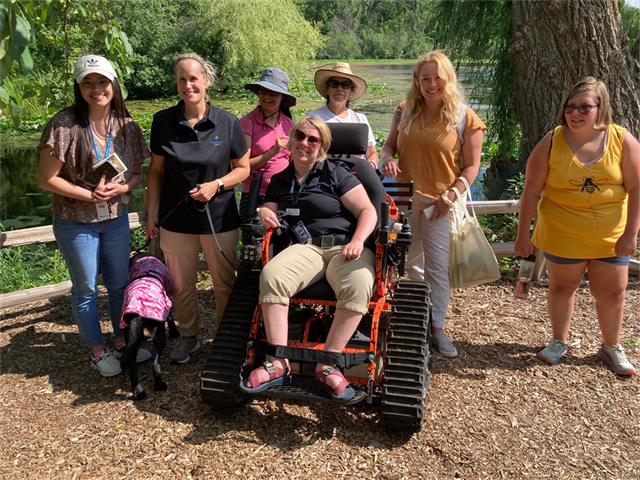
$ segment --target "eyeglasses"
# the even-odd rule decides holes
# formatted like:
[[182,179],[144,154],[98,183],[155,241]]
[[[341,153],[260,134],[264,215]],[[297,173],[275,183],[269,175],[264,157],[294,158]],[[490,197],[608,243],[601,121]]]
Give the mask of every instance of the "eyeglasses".
[[258,93],[258,95],[263,96],[270,96],[275,97],[281,94],[279,92],[275,92],[264,88],[259,88]]
[[305,138],[307,139],[307,143],[311,146],[318,146],[320,143],[320,138],[316,136],[310,136],[306,135],[303,131],[299,130],[297,130],[294,135],[295,139],[299,142],[302,142]]
[[342,81],[342,82],[335,80],[329,80],[326,85],[330,88],[337,88],[341,86],[344,90],[351,89],[353,84],[349,81]]
[[567,114],[571,114],[577,109],[580,114],[584,114],[585,115],[589,113],[592,109],[597,107],[600,105],[593,105],[585,104],[576,106],[576,105],[569,104],[565,104],[564,107],[564,113]]

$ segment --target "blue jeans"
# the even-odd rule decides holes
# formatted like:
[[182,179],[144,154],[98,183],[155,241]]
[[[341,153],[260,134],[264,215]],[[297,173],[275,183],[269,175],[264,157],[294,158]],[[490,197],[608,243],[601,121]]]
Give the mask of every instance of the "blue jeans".
[[72,284],[72,302],[74,318],[78,326],[82,345],[96,347],[104,344],[97,307],[98,287],[98,277],[101,272],[104,284],[108,292],[109,309],[114,335],[121,338],[125,335],[119,325],[124,293],[128,280],[128,275],[130,244],[130,234],[128,216],[126,209],[120,217],[99,222],[87,223],[66,220],[57,215],[53,217],[53,232],[68,268]]

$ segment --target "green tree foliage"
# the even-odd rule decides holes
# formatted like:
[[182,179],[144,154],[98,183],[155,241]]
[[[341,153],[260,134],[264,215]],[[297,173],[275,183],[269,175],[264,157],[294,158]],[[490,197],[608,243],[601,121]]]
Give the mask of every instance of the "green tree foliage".
[[633,51],[634,47],[638,50],[638,42],[640,35],[640,9],[632,6],[624,0],[619,0],[618,2],[623,28],[629,38],[629,49]]
[[307,20],[318,26],[326,39],[325,47],[319,51],[318,58],[413,58],[430,49],[432,42],[429,30],[432,0],[297,0],[297,4]]
[[124,80],[131,94],[131,98],[144,99],[164,97],[174,92],[173,58],[176,54],[192,51],[207,56],[211,49],[203,40],[205,33],[194,27],[194,19],[200,15],[201,10],[195,2],[163,0],[112,0],[111,7],[115,17],[119,19],[124,30],[128,33],[133,52],[131,57],[132,73],[125,75]]
[[517,155],[519,143],[519,130],[512,99],[515,79],[515,67],[513,59],[509,54],[512,34],[511,23],[511,0],[497,0],[489,2],[438,1],[435,5],[433,23],[434,35],[437,40],[436,47],[446,49],[454,62],[459,63],[463,61],[471,63],[474,86],[473,96],[491,105],[488,115],[488,120],[492,127],[491,132],[486,132],[498,142],[498,154],[513,156]]
[[221,75],[237,79],[259,72],[267,66],[277,66],[291,74],[301,69],[303,60],[313,58],[322,41],[319,30],[306,21],[292,0],[238,0],[231,2],[224,0],[203,0],[198,3],[202,8],[202,16],[197,26],[210,40],[212,58],[221,68]]
[[[20,115],[25,113],[19,102],[27,98],[38,97],[40,103],[54,110],[69,103],[69,95],[73,53],[99,53],[108,58],[119,73],[119,77],[131,71],[130,57],[133,52],[127,36],[118,21],[114,19],[109,9],[109,2],[105,0],[4,0],[0,6],[0,110],[11,114],[15,127],[19,125]],[[23,84],[22,98],[18,99],[3,86],[7,76],[28,75],[38,63],[38,58],[43,59],[42,65],[47,66],[57,74],[58,81],[43,85]],[[95,47],[86,52],[82,50],[88,47]]]

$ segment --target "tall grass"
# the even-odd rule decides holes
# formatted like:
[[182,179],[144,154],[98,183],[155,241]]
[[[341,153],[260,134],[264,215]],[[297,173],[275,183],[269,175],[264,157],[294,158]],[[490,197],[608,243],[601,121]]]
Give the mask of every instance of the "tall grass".
[[[59,85],[60,78],[58,72],[45,72],[35,71],[26,76],[19,75],[6,77],[4,81],[3,86],[11,96],[15,98],[25,111],[25,115],[30,116],[42,116],[49,115],[49,103],[42,103],[39,93],[42,88],[48,90],[53,86]],[[31,92],[36,95],[24,97],[26,92]],[[6,116],[6,111],[1,113]]]
[[[0,294],[8,293],[62,282],[70,279],[67,267],[60,251],[54,245],[32,245],[7,248],[0,250]],[[131,230],[131,250],[142,248],[146,242],[143,226]]]
[[5,293],[58,283],[69,280],[68,270],[59,250],[41,245],[31,245],[27,246],[7,248],[0,250],[0,293]]

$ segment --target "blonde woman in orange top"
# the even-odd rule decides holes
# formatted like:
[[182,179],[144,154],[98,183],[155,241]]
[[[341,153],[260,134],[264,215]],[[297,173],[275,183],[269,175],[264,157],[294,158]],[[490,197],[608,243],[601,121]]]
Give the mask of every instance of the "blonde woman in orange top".
[[[537,355],[549,364],[557,364],[568,349],[567,343],[576,290],[587,270],[589,274],[589,288],[596,301],[596,312],[603,339],[598,355],[616,374],[632,375],[636,371],[627,359],[620,339],[630,256],[635,252],[640,219],[640,144],[627,130],[611,123],[609,95],[603,82],[588,77],[575,85],[568,94],[557,119],[559,126],[544,137],[532,152],[527,164],[525,187],[521,198],[518,233],[514,248],[524,257],[533,253],[534,245],[544,252],[549,276],[548,309],[553,336],[548,346]],[[528,235],[537,204],[538,217],[532,241]],[[539,195],[544,189],[544,193],[538,205]]]
[[[439,51],[433,51],[419,57],[413,73],[413,81],[404,101],[397,109],[392,121],[387,139],[381,151],[382,170],[387,178],[396,177],[398,181],[413,181],[415,189],[413,200],[413,211],[410,221],[415,238],[408,265],[408,274],[411,279],[424,280],[430,283],[432,291],[432,309],[434,344],[444,357],[457,357],[457,350],[444,333],[444,322],[450,295],[449,270],[449,243],[455,193],[451,190],[455,185],[462,194],[466,191],[461,176],[471,185],[478,174],[485,126],[472,109],[465,106],[462,93],[453,66],[447,56]],[[466,120],[462,143],[456,128],[465,116]],[[398,163],[393,159],[397,152],[399,159]],[[461,153],[463,158],[461,166],[460,161]]]

